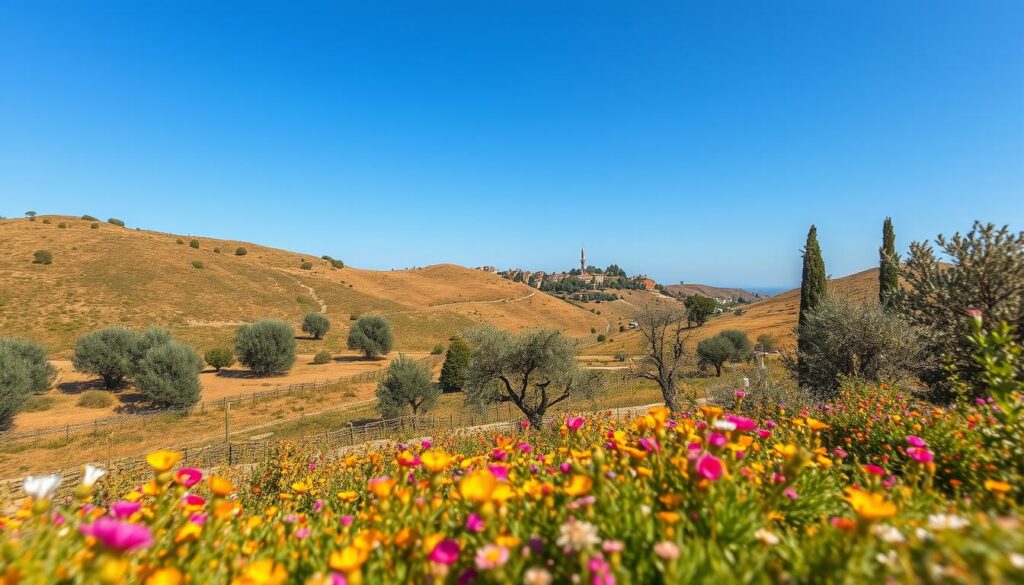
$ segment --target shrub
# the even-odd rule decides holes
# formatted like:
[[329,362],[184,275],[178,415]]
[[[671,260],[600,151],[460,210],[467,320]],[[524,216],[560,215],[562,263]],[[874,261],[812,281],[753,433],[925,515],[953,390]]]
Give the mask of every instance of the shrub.
[[52,264],[52,253],[47,250],[38,250],[34,252],[34,257],[33,264],[39,264],[48,265]]
[[590,329],[590,333],[593,334],[594,334],[598,331],[597,330],[595,327],[591,327]]
[[247,249],[244,247],[237,247],[235,251],[235,255],[238,256],[243,256],[247,254]]
[[313,359],[313,363],[319,365],[329,363],[332,359],[332,355],[329,351],[325,350],[321,350],[315,354]]
[[48,225],[52,223],[50,219],[46,218],[48,219],[44,219],[42,223]]
[[265,319],[249,324],[244,324],[237,329],[235,340],[235,352],[240,363],[249,368],[257,374],[266,375],[285,372],[291,368],[296,359],[295,333],[291,326],[282,321]]
[[432,382],[432,374],[428,365],[400,354],[388,367],[386,376],[378,385],[376,393],[378,412],[385,418],[394,418],[402,415],[407,407],[416,415],[431,408],[440,393],[440,389]]
[[301,328],[302,331],[310,335],[315,339],[322,339],[330,328],[330,321],[323,313],[317,312],[311,312],[305,315]]
[[752,344],[745,331],[734,329],[727,329],[718,334],[730,341],[735,349],[735,354],[734,359],[748,359],[751,353],[752,348]]
[[626,329],[625,325],[621,325],[621,323],[618,328],[618,331],[621,333],[626,331]]
[[714,313],[714,310],[718,307],[718,303],[713,299],[699,295],[693,295],[685,299],[684,304],[687,310],[687,320],[688,324],[692,323],[699,327],[703,325]]
[[195,260],[191,262],[192,266],[197,269],[201,269],[204,268],[204,263],[201,261]]
[[716,371],[716,376],[720,377],[723,364],[734,357],[736,353],[735,347],[730,340],[720,335],[700,341],[697,345],[696,352],[699,359],[698,362],[700,366],[710,365],[714,367]]
[[31,392],[31,376],[26,362],[9,347],[0,347],[0,430],[4,430],[10,427],[14,417],[23,407]]
[[394,339],[390,325],[385,318],[378,316],[365,316],[359,318],[349,331],[347,343],[348,349],[362,351],[366,358],[375,358],[387,354],[391,349]]
[[98,229],[99,227],[99,223],[95,222],[92,222],[90,226],[91,229]]
[[300,268],[304,270],[310,270],[313,268],[313,264],[311,262],[305,261],[300,264]]
[[138,366],[134,380],[141,393],[152,403],[159,406],[173,408],[189,408],[198,402],[201,394],[201,388],[198,375],[202,368],[202,362],[195,350],[185,344],[174,341],[150,348]]
[[114,401],[112,395],[108,392],[97,390],[90,390],[83,393],[76,402],[77,406],[87,408],[103,409],[112,406]]
[[769,334],[760,334],[756,340],[756,348],[760,351],[769,352],[773,352],[777,350],[777,343],[774,337]]
[[51,410],[55,404],[55,399],[51,396],[34,394],[30,394],[26,398],[21,410],[24,412],[41,412]]
[[57,227],[61,229],[65,229],[68,228],[68,224],[65,222],[60,222]]
[[135,340],[135,333],[125,328],[111,327],[86,334],[77,339],[72,361],[73,366],[76,371],[101,376],[107,389],[116,388],[132,371],[132,346]]
[[218,254],[221,253],[221,249],[218,247],[214,247],[213,250],[213,252]]
[[200,243],[197,239],[194,239],[190,240],[189,245],[191,248],[198,249],[200,248]]
[[125,222],[119,219],[115,218],[111,218],[107,220],[109,224],[115,225],[121,227],[125,227]]
[[345,265],[343,261],[336,259],[331,258],[329,261],[333,268],[337,269],[341,269],[345,267]]
[[46,349],[41,343],[18,338],[0,339],[0,348],[5,348],[21,359],[24,364],[30,380],[29,391],[35,393],[44,392],[51,387],[56,376],[56,369],[49,363]]
[[596,339],[598,343],[604,342],[608,339],[607,338],[605,334],[598,334]]
[[430,355],[440,355],[444,353],[445,349],[443,345],[438,342],[431,350]]
[[182,239],[178,238],[177,240],[176,238],[176,244],[180,245],[184,245],[184,241]]
[[451,338],[444,362],[440,374],[440,384],[443,391],[448,392],[461,391],[466,383],[466,375],[472,359],[472,350],[461,336],[456,336]]
[[87,221],[94,222],[98,221],[98,219],[90,215],[86,214],[81,216],[81,219]]
[[231,350],[227,348],[214,348],[206,352],[204,359],[207,364],[212,367],[218,372],[223,368],[229,367],[235,363],[235,359]]

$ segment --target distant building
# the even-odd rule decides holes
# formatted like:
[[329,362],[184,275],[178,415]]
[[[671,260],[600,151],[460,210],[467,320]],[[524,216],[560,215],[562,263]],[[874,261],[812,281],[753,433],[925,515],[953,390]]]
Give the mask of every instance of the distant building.
[[482,266],[475,268],[478,270],[491,273],[497,273],[497,269],[495,266],[491,266],[487,265],[489,266]]
[[639,275],[632,280],[641,288],[648,291],[654,291],[656,287],[656,283],[651,279],[643,275]]

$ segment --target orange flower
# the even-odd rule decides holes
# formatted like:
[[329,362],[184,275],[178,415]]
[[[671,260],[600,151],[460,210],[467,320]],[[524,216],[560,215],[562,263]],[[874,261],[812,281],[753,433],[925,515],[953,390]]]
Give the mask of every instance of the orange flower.
[[284,565],[276,563],[273,558],[265,558],[251,563],[244,568],[239,576],[233,581],[233,585],[281,585],[286,582],[288,578],[288,574]]
[[146,458],[148,464],[158,473],[162,473],[170,470],[181,458],[181,454],[175,451],[163,450],[159,450],[148,454]]
[[329,557],[329,565],[331,569],[344,573],[351,573],[359,569],[368,557],[368,551],[360,547],[348,546],[340,551],[332,552]]
[[371,492],[377,497],[382,499],[389,496],[398,480],[388,477],[370,479],[368,486]]
[[1010,491],[1013,487],[1008,483],[1003,481],[993,480],[985,480],[984,486],[987,490],[998,493],[1006,493]]
[[564,489],[566,494],[570,496],[575,497],[586,495],[591,489],[593,485],[593,481],[590,477],[583,475],[574,475],[571,479],[569,484]]
[[490,500],[497,484],[496,480],[492,473],[488,470],[476,470],[461,480],[459,487],[460,493],[464,499],[473,502],[482,503]]
[[359,494],[354,491],[343,491],[338,494],[338,498],[346,502],[350,502],[354,501],[359,498]]
[[235,487],[231,481],[220,476],[211,476],[207,481],[209,487],[212,493],[218,496],[224,497],[234,492],[235,491]]
[[145,585],[181,585],[183,578],[181,572],[175,568],[161,568],[151,574],[145,581]]
[[451,464],[453,460],[446,452],[438,450],[430,450],[422,454],[421,459],[421,463],[426,469],[432,473],[439,473],[445,471]]
[[895,505],[885,499],[884,494],[873,493],[851,487],[845,489],[846,495],[844,498],[851,506],[860,518],[870,521],[887,518],[895,515],[897,509]]

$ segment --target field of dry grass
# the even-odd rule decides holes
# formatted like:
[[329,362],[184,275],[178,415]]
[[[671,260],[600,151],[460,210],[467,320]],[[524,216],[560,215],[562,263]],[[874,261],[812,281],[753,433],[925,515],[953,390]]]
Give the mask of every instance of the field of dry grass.
[[[409,270],[378,271],[350,268],[336,269],[317,255],[295,253],[244,242],[198,237],[200,249],[189,247],[190,237],[119,227],[102,222],[93,230],[89,221],[63,216],[40,216],[34,223],[24,219],[0,220],[0,336],[21,336],[44,342],[56,358],[67,358],[78,335],[113,324],[137,328],[160,324],[201,351],[230,344],[237,324],[265,317],[279,318],[298,326],[304,313],[325,308],[333,327],[324,341],[299,340],[299,352],[312,354],[325,347],[336,351],[343,346],[352,317],[370,313],[386,315],[393,323],[398,350],[425,350],[472,325],[488,322],[509,329],[542,326],[558,329],[575,338],[588,335],[592,327],[602,327],[606,321],[587,311],[492,274],[451,265],[441,265]],[[52,265],[32,264],[33,251],[43,249],[53,252]],[[236,257],[234,249],[244,245],[249,254]],[[313,263],[311,271],[299,268],[304,260]],[[202,262],[203,268],[193,268],[193,261]]]

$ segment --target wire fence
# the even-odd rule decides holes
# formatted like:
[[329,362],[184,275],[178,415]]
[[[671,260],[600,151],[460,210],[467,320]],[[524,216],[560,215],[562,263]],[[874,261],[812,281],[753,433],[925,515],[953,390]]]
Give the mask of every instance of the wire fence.
[[[98,434],[101,429],[120,429],[139,424],[140,419],[157,415],[185,415],[195,412],[204,414],[208,409],[223,410],[229,408],[255,404],[300,393],[324,391],[345,383],[356,383],[379,380],[386,374],[387,366],[371,371],[335,378],[286,385],[271,389],[238,394],[200,402],[191,407],[181,409],[169,408],[142,410],[80,423],[68,424],[17,432],[0,433],[0,440],[5,441],[29,440],[47,437],[62,437],[69,440],[72,435],[87,433]],[[434,367],[444,356],[431,355],[420,359],[429,366]]]
[[[207,469],[228,465],[234,467],[258,464],[267,460],[283,443],[295,444],[312,452],[335,452],[349,448],[373,448],[382,442],[402,440],[441,431],[448,435],[489,430],[512,433],[523,430],[524,416],[510,402],[494,404],[483,410],[462,410],[445,414],[431,414],[411,415],[362,423],[349,423],[343,427],[304,436],[298,439],[230,442],[177,449],[181,454],[180,466]],[[142,482],[151,472],[142,454],[110,460],[91,462],[106,469],[110,478],[132,479]],[[84,465],[55,471],[64,478],[57,496],[67,496],[81,482]],[[653,405],[610,408],[597,411],[601,415],[620,419],[634,416]],[[544,417],[545,424],[550,425],[574,410],[571,403],[565,402]],[[0,482],[8,494],[20,494],[23,478]]]

